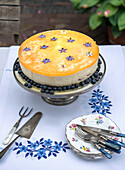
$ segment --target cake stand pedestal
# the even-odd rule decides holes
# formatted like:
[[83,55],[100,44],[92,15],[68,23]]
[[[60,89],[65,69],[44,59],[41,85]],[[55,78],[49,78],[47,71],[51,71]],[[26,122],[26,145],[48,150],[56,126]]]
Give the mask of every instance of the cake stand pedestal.
[[17,72],[19,71],[14,69],[17,61],[18,59],[15,61],[13,68],[13,72],[15,79],[20,86],[26,90],[32,93],[34,93],[41,96],[43,100],[50,104],[55,105],[64,105],[69,104],[73,102],[77,99],[80,94],[83,94],[91,90],[97,86],[98,85],[99,85],[103,78],[105,74],[106,70],[106,64],[104,58],[100,55],[99,57],[102,63],[101,65],[100,72],[102,72],[102,75],[98,81],[94,84],[91,83],[87,84],[84,86],[79,85],[79,87],[78,88],[62,91],[54,91],[54,94],[50,95],[52,94],[41,93],[41,89],[34,86],[33,86],[30,88],[29,88],[24,85],[26,82],[26,80],[22,78],[22,76]]

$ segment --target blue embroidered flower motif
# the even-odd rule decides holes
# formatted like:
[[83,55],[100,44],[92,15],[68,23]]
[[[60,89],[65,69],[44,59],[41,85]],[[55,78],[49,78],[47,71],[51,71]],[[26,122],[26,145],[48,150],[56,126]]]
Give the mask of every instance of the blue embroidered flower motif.
[[65,52],[65,54],[67,49],[62,48],[58,51],[60,51],[60,53]]
[[23,144],[20,148],[19,146],[20,152],[24,152],[22,151],[26,152],[28,148],[24,145]]
[[50,39],[53,41],[56,41],[58,39],[54,37]]
[[51,146],[53,141],[52,142],[49,138],[48,140],[45,140],[44,143],[45,146]]
[[67,42],[71,42],[71,43],[75,41],[75,40],[70,37]]
[[46,36],[42,34],[39,36],[41,39],[46,37]]
[[87,47],[91,47],[91,43],[84,43],[86,44],[82,44],[85,45]]
[[103,95],[103,91],[102,91],[98,88],[97,90],[93,90],[92,97],[92,98],[88,100],[90,101],[89,106],[90,104],[92,109],[93,108],[92,114],[93,113],[95,113],[96,112],[106,116],[106,114],[111,114],[110,109],[111,105],[112,107],[111,101],[109,101],[108,96]]
[[50,59],[45,58],[42,62],[44,62],[45,65],[47,63],[50,62]]
[[42,158],[42,157],[46,159],[47,157],[46,156],[46,152],[45,151],[47,150],[43,149],[38,149],[37,152],[36,156],[35,154],[34,157],[38,157],[38,160]]
[[54,151],[61,151],[62,146],[56,142],[55,141],[55,146],[53,147],[54,149]]
[[44,45],[39,48],[44,49],[48,48],[48,46]]
[[21,144],[23,143],[19,142],[21,143],[15,142],[15,148],[14,146],[13,151],[17,151],[16,154],[18,154],[22,152],[26,153],[25,154],[25,157],[31,156],[32,157],[36,157],[38,160],[42,158],[48,159],[47,158],[53,155],[55,157],[57,157],[57,154],[59,154],[59,152],[64,151],[62,152],[66,152],[67,149],[71,149],[67,146],[69,145],[66,143],[63,144],[62,141],[58,143],[56,140],[55,142],[49,139],[48,140],[44,140],[44,138],[42,138],[38,141],[34,142],[34,143],[28,140],[27,143],[28,143],[27,146]]
[[38,141],[37,141],[34,143],[30,142],[28,146],[31,148],[36,149],[39,145]]
[[31,49],[27,47],[22,50],[24,51],[30,51]]
[[74,60],[73,56],[68,56],[70,57],[65,58],[70,61]]

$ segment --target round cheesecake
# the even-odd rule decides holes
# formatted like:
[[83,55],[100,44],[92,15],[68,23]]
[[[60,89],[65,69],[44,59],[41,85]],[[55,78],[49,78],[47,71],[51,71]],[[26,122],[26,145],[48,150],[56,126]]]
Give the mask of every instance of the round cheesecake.
[[19,49],[19,59],[21,68],[24,74],[32,80],[38,83],[46,85],[55,86],[61,86],[70,85],[74,84],[79,83],[90,77],[96,70],[97,68],[97,64],[99,56],[99,50],[98,46],[94,40],[88,36],[84,34],[75,31],[67,30],[49,30],[51,31],[47,31],[39,33],[29,38],[21,44],[21,45]]

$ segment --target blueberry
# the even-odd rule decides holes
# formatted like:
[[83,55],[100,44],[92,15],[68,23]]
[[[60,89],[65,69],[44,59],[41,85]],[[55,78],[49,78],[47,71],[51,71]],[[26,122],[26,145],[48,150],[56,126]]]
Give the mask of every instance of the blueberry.
[[85,84],[89,84],[90,80],[88,79],[87,78],[84,82]]
[[45,90],[45,94],[46,92],[48,95],[49,91],[50,90]]
[[75,88],[78,88],[79,87],[78,84],[75,84]]
[[40,88],[40,84],[37,83],[36,86],[38,88]]
[[97,76],[96,81],[99,81],[100,78],[98,77]]
[[71,85],[71,89],[74,89],[76,87],[73,85]]
[[103,62],[99,59],[98,62],[99,65]]
[[20,74],[23,72],[19,69],[18,72]]
[[94,74],[93,76],[92,74],[91,79],[95,79]]
[[30,84],[33,85],[33,81],[31,80],[30,79]]
[[43,88],[43,85],[40,84],[40,88]]
[[30,79],[28,78],[27,77],[27,82],[30,83]]
[[47,88],[46,84],[45,86],[44,84],[43,89],[46,90]]
[[70,86],[66,86],[66,88],[68,91],[71,87]]
[[30,88],[33,86],[30,84],[29,83],[27,87]]
[[86,84],[84,82],[80,82],[80,85],[83,86]]
[[99,70],[101,69],[97,68],[96,71],[99,72]]
[[41,93],[45,93],[46,92],[42,89],[41,88]]
[[57,89],[58,91],[62,91],[62,87],[58,87]]
[[99,72],[99,76],[102,76],[104,74],[101,72]]
[[57,87],[53,87],[53,90],[56,91],[57,89]]
[[37,83],[33,82],[33,86],[36,86],[36,84]]
[[93,84],[97,83],[96,82],[96,80],[94,79],[90,82]]
[[27,87],[28,85],[28,83],[26,83],[23,85]]
[[98,77],[98,72],[96,72],[92,75],[94,75],[94,77]]
[[49,90],[51,91],[49,92],[51,95],[55,93],[54,92],[53,90]]
[[65,90],[67,89],[66,86],[63,86],[62,89]]
[[52,90],[52,86],[51,88],[49,85],[48,90]]

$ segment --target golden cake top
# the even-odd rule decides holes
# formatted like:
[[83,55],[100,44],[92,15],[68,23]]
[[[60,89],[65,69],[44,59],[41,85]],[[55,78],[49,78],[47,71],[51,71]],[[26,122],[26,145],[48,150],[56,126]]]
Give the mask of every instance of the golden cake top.
[[40,33],[39,33],[29,38],[25,41],[24,41],[20,47],[19,52],[19,58],[20,62],[25,68],[30,70],[35,73],[40,74],[47,76],[65,76],[74,74],[93,65],[98,59],[99,55],[99,49],[94,40],[88,36],[78,32],[69,30],[50,30],[52,31],[48,31]]

